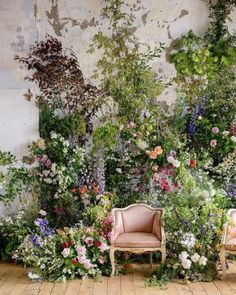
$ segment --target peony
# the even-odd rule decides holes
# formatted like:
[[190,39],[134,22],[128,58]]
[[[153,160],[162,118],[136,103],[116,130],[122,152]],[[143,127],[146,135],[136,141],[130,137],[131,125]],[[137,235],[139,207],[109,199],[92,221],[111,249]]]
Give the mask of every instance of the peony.
[[197,253],[195,253],[195,254],[191,256],[191,260],[195,263],[197,263],[199,261],[200,257],[201,256]]
[[219,128],[218,127],[214,127],[213,126],[212,131],[214,134],[218,134],[219,132]]
[[207,260],[208,260],[205,256],[201,256],[199,260],[199,265],[201,265],[205,266],[207,264]]
[[93,245],[93,241],[94,241],[92,237],[88,237],[85,239],[85,243],[90,247]]
[[70,248],[64,248],[62,252],[61,253],[65,259],[67,257],[70,255]]
[[232,142],[236,142],[236,136],[231,136],[231,140]]
[[213,139],[213,140],[210,141],[210,145],[211,147],[215,147],[217,145],[217,141]]

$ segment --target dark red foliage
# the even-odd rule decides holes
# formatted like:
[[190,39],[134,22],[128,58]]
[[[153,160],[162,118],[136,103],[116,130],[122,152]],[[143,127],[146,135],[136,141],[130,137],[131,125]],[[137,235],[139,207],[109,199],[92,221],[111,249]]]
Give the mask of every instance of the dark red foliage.
[[31,47],[27,56],[23,57],[16,56],[15,59],[24,65],[32,74],[24,78],[37,84],[41,93],[37,98],[38,103],[46,103],[51,109],[61,109],[64,114],[72,113],[80,109],[83,116],[87,123],[90,121],[91,117],[101,105],[105,96],[103,91],[99,90],[96,86],[89,84],[85,84],[83,74],[80,68],[78,60],[74,52],[70,49],[63,49],[62,43],[57,39],[47,35],[44,41],[37,42]]

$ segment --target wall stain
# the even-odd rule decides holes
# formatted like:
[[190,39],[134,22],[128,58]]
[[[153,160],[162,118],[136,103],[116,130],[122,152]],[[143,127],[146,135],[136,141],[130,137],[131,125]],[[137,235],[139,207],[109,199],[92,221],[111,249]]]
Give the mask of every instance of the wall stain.
[[142,21],[145,26],[147,22],[148,13],[149,15],[150,11],[148,11],[144,14],[143,14],[141,18],[142,18]]
[[67,21],[62,22],[59,16],[59,13],[58,0],[50,0],[51,4],[52,3],[50,11],[47,11],[45,12],[48,18],[48,21],[49,23],[52,27],[54,31],[57,36],[62,36],[62,34],[61,32],[66,24],[69,22]]
[[16,52],[23,52],[25,48],[25,41],[24,36],[21,34],[22,30],[22,29],[19,25],[16,30],[17,34],[16,39],[16,41],[12,41],[10,44],[11,48]]
[[173,39],[170,32],[170,25],[168,25],[167,30],[168,34],[168,38],[171,39]]
[[179,17],[179,19],[185,16],[186,15],[190,14],[189,13],[187,10],[183,9],[180,14]]
[[97,22],[94,17],[88,21],[89,20],[85,19],[80,23],[80,28],[83,30],[89,27],[97,27],[95,26],[99,24],[98,20]]

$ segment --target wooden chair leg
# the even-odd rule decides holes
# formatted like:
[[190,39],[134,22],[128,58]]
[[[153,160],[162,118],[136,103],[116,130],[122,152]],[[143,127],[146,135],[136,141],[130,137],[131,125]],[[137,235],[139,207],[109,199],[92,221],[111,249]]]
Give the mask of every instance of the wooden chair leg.
[[164,247],[161,252],[161,263],[164,264],[166,260],[166,250]]
[[152,251],[149,255],[150,267],[152,271],[153,268],[153,255]]
[[225,280],[226,276],[226,255],[224,247],[222,247],[220,253],[220,260],[222,268],[222,272],[223,272],[221,279],[224,280]]
[[111,276],[114,276],[115,272],[115,249],[111,247],[109,253],[111,263],[112,269]]

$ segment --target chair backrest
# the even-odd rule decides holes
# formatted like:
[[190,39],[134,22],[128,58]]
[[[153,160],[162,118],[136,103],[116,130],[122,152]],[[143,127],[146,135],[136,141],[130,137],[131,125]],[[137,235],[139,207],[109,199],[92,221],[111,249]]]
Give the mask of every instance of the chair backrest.
[[153,208],[145,204],[134,204],[122,209],[118,208],[113,209],[114,219],[115,226],[117,231],[121,233],[140,232],[155,233],[161,240],[161,216],[163,212],[163,209]]
[[233,238],[236,238],[236,209],[229,209],[228,212],[227,212],[231,220],[231,224],[228,224],[227,233],[227,240],[229,240]]

